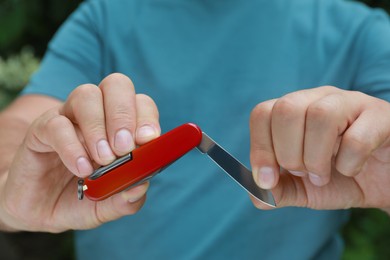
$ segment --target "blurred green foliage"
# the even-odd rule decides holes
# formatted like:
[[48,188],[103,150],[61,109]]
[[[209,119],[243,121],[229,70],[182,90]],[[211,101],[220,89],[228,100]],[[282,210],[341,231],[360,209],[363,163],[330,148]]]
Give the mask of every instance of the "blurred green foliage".
[[0,0],[0,110],[6,106],[20,91],[27,83],[30,76],[37,68],[39,64],[39,60],[43,55],[48,42],[60,25],[69,15],[82,1],[78,0]]
[[[82,1],[77,0],[0,0],[0,110],[11,101],[26,84],[31,74],[38,67],[40,58],[43,54],[48,42],[59,26],[66,18]],[[349,223],[343,228],[342,232],[346,246],[343,260],[376,259],[390,259],[390,219],[386,213],[376,209],[353,209]],[[71,246],[72,236],[68,233],[62,235],[30,234],[0,234],[0,259],[7,255],[6,249],[15,249],[8,252],[9,259],[72,259]],[[370,6],[383,8],[390,13],[390,0],[359,0]],[[50,251],[53,246],[48,248],[49,241],[56,243],[61,243],[55,251]],[[4,248],[4,238],[7,244]]]
[[56,31],[58,27],[64,20],[79,4],[82,0],[0,0],[0,56],[6,56],[12,53],[20,52],[18,51],[26,45],[32,46],[37,54],[41,56],[44,52],[48,41]]
[[10,56],[5,60],[0,57],[0,110],[13,100],[26,84],[28,81],[32,73],[38,68],[40,60],[35,56],[31,48],[26,47],[21,50],[19,54]]
[[385,213],[377,209],[353,209],[351,218],[348,224],[344,228],[342,232],[346,245],[346,247],[343,258],[345,260],[364,260],[368,259],[373,260],[390,259],[390,217]]

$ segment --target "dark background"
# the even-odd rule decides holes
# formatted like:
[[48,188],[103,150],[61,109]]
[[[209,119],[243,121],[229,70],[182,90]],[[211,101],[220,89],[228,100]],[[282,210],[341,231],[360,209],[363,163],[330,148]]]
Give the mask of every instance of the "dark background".
[[[66,18],[82,1],[78,0],[0,0],[0,58],[5,61],[0,64],[0,80],[1,78],[1,69],[13,71],[8,67],[17,66],[23,67],[27,58],[27,63],[31,63],[31,54],[38,62],[44,53],[48,42],[59,26]],[[376,209],[353,209],[350,222],[343,228],[342,233],[346,244],[346,248],[343,258],[348,260],[365,259],[390,259],[390,218],[384,213]],[[0,259],[28,259],[74,259],[73,246],[73,232],[67,232],[60,234],[32,233],[27,232],[15,233],[0,233]],[[10,92],[10,87],[2,87],[0,81],[0,109],[7,104],[24,85],[16,82],[15,92]],[[390,13],[390,0],[360,0],[368,5],[382,8]],[[24,47],[29,46],[32,53],[25,58],[18,58]],[[14,74],[9,73],[4,77],[6,82],[10,82]],[[1,99],[8,94],[9,99]],[[2,88],[7,90],[1,93]],[[16,61],[11,57],[16,56]],[[16,71],[23,71],[21,68]],[[6,77],[11,77],[8,81]]]

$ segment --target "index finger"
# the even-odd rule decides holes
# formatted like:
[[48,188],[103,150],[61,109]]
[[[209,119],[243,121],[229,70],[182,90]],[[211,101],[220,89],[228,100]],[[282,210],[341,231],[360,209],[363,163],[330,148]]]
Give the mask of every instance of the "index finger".
[[271,115],[273,106],[277,100],[275,99],[258,104],[253,110],[250,117],[250,136],[251,142],[250,153],[250,157],[254,179],[258,186],[264,189],[271,189],[278,183],[279,177],[279,166],[275,154],[273,146],[271,128]]

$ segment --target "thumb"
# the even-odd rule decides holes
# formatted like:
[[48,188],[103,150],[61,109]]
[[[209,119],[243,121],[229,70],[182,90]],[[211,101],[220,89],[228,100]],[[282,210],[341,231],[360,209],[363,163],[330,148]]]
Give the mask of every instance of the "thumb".
[[[276,204],[276,208],[279,208],[288,206],[305,207],[309,207],[308,198],[305,185],[309,182],[308,178],[303,177],[295,176],[291,174],[285,169],[280,170],[279,180],[277,184],[271,191],[274,197]],[[255,207],[265,210],[268,209],[273,209],[273,208],[261,202],[252,196],[251,195],[251,199]]]

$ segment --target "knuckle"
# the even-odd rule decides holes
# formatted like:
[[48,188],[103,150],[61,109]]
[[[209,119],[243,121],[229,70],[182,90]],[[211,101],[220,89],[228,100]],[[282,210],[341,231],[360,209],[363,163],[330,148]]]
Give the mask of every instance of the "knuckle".
[[330,85],[326,85],[318,87],[318,89],[322,89],[326,90],[331,93],[332,92],[336,92],[340,91],[340,89],[334,86]]
[[67,102],[67,106],[69,106],[73,111],[77,111],[77,108],[82,104],[95,102],[98,100],[102,100],[102,94],[98,87],[92,84],[83,84],[85,85],[81,85],[71,92]]
[[[53,140],[53,136],[58,135],[60,132],[63,136],[63,134],[68,132],[68,130],[73,128],[73,124],[69,121],[69,119],[64,116],[60,115],[57,115],[48,120],[46,124],[47,129],[48,133],[47,135],[52,136],[51,141],[51,142],[55,142],[55,136]],[[68,158],[72,158],[77,150],[78,146],[75,140],[71,140],[71,138],[67,138],[65,142],[60,142],[62,143],[61,147],[59,147],[53,143],[50,145],[56,147],[55,149],[61,149],[62,153]]]
[[156,126],[156,128],[159,128],[159,112],[157,107],[153,99],[147,95],[143,94],[137,94],[136,97],[136,118],[137,126],[141,126],[146,124],[150,124]]
[[99,89],[96,85],[90,84],[84,84],[79,86],[71,92],[69,99],[71,100],[75,100],[73,99],[84,101],[82,100],[89,99],[95,97],[101,97],[101,94]]
[[251,124],[252,124],[260,120],[265,120],[263,119],[269,118],[272,110],[272,104],[271,104],[268,102],[264,102],[257,104],[252,110],[250,116],[250,120]]
[[344,134],[343,139],[347,148],[354,154],[367,154],[371,153],[372,149],[372,145],[369,138],[364,133],[356,131],[352,131],[354,132],[348,132]]
[[57,132],[59,128],[60,129],[63,129],[69,127],[71,123],[70,122],[65,116],[59,115],[55,115],[48,119],[46,123],[46,129],[50,132]]
[[277,101],[276,102],[273,108],[272,114],[277,116],[281,118],[283,120],[293,120],[305,110],[304,102],[302,102],[303,98],[304,98],[302,94],[298,93],[292,93],[294,94],[289,94],[285,96]]
[[259,140],[256,142],[251,142],[251,147],[250,145],[251,151],[250,157],[254,159],[262,158],[265,159],[265,158],[270,159],[275,157],[274,152],[268,141],[264,140]]
[[322,99],[317,102],[314,103],[309,105],[307,111],[307,117],[313,120],[319,121],[323,122],[326,118],[328,118],[337,114],[338,106],[339,105],[335,102],[330,101],[326,99]]
[[72,141],[65,143],[61,148],[60,146],[62,156],[65,158],[71,158],[78,157],[79,153],[79,146],[76,142]]
[[[147,107],[147,111],[149,112],[144,114],[152,114],[158,118],[159,116],[159,112],[157,108],[157,106],[153,99],[149,96],[144,94],[137,94],[136,96],[137,108],[141,108],[145,110],[146,110]],[[141,104],[143,106],[138,106]],[[143,114],[145,113],[140,113]]]
[[148,103],[154,104],[154,103],[153,99],[149,96],[145,94],[141,94],[143,93],[135,95],[137,96],[137,100],[139,100],[143,102]]
[[130,110],[124,106],[118,105],[114,110],[116,111],[110,115],[110,124],[112,124],[116,126],[118,126],[118,128],[124,127],[129,128],[133,128],[131,127],[135,126],[135,119]]
[[41,117],[35,120],[29,128],[26,134],[24,141],[27,145],[27,146],[31,148],[34,147],[41,147],[42,145],[46,145],[48,134],[47,135],[48,130],[47,123],[49,121],[53,118],[58,116],[58,114],[54,113],[53,110],[48,110],[50,111],[45,112]]
[[90,119],[85,126],[85,131],[83,131],[84,136],[88,139],[92,139],[95,140],[95,138],[98,139],[102,139],[100,138],[105,137],[105,132],[106,132],[104,124],[98,119]]
[[365,97],[363,98],[368,98],[372,101],[374,101],[376,98],[372,96],[366,95],[368,94],[361,92],[363,91],[354,90],[350,90],[349,92],[350,94],[355,96],[356,98],[360,98]]
[[278,114],[285,115],[289,115],[295,108],[295,103],[292,99],[288,97],[286,97],[279,99],[275,104],[273,110],[273,112]]
[[105,90],[105,89],[117,86],[120,86],[124,84],[122,83],[126,83],[126,87],[127,86],[133,90],[134,90],[134,86],[133,83],[130,78],[123,74],[119,73],[112,73],[102,80],[102,81],[99,86],[101,89]]
[[118,102],[112,109],[112,113],[111,111],[110,116],[114,118],[121,119],[131,118],[134,113],[134,110],[130,108],[127,104],[119,103]]

